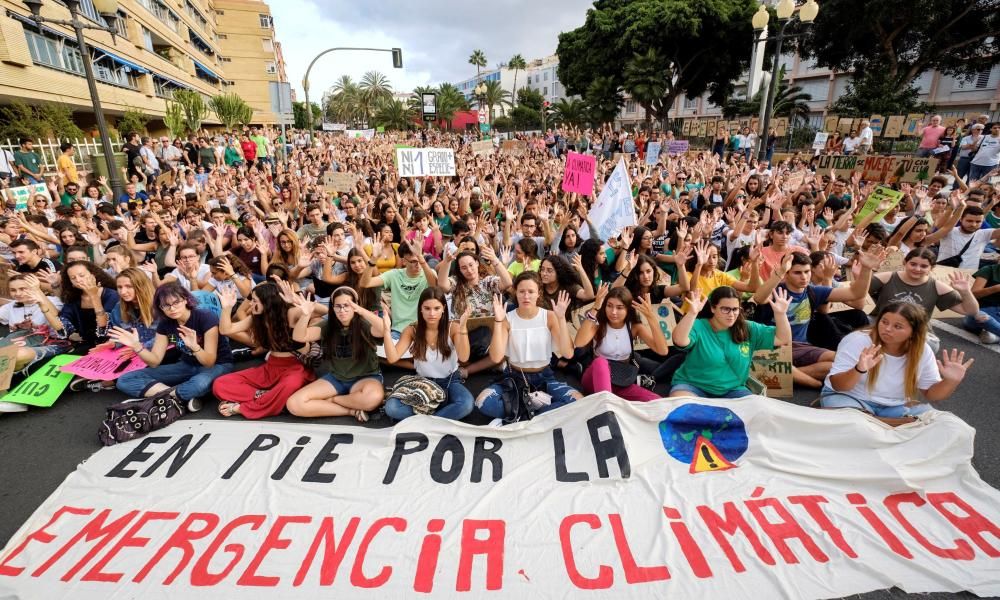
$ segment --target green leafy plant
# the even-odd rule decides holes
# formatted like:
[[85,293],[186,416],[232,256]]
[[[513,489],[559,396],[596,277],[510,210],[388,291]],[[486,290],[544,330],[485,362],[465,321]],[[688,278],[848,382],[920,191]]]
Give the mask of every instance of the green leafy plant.
[[209,109],[200,93],[189,90],[176,90],[173,95],[173,101],[180,105],[184,116],[184,124],[187,131],[194,133],[201,129],[202,122],[209,113]]
[[228,131],[233,130],[236,124],[244,122],[242,118],[246,116],[248,109],[250,114],[247,118],[247,123],[252,117],[252,108],[236,93],[215,95],[210,101],[210,107]]
[[186,128],[183,108],[179,103],[172,101],[167,101],[164,122],[174,138],[183,136],[186,132]]
[[373,124],[376,126],[381,126],[388,130],[400,130],[405,131],[413,128],[415,124],[413,120],[415,113],[410,107],[399,100],[393,100],[382,103],[373,116]]
[[68,106],[59,104],[49,103],[45,103],[38,106],[37,110],[40,118],[44,121],[53,137],[60,139],[77,139],[85,137],[82,129],[76,125],[73,119],[73,112]]
[[123,115],[117,120],[116,127],[119,131],[126,132],[134,132],[142,134],[147,133],[147,124],[150,119],[141,109],[128,105]]
[[48,134],[48,126],[38,113],[37,108],[29,105],[19,100],[15,100],[8,104],[0,107],[0,139],[7,139],[16,144],[20,138],[27,138],[38,139],[44,137]]

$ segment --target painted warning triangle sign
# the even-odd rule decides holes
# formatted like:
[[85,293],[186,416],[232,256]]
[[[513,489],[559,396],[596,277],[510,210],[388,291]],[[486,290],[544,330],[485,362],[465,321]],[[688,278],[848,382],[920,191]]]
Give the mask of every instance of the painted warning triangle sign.
[[709,441],[702,436],[699,436],[695,444],[694,454],[691,462],[690,473],[696,473],[710,471],[721,471],[730,469],[738,466],[725,459],[716,447]]

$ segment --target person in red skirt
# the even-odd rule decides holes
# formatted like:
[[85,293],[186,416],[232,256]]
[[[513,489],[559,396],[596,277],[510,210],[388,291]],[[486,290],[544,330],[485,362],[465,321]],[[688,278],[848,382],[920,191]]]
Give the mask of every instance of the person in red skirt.
[[218,290],[222,308],[220,332],[234,340],[268,352],[265,364],[218,377],[213,384],[213,393],[220,401],[218,410],[224,417],[240,414],[249,419],[257,419],[282,413],[289,396],[316,378],[314,372],[301,361],[309,355],[308,349],[293,341],[291,319],[298,319],[298,310],[284,300],[278,286],[270,281],[256,286],[249,297],[249,316],[234,323],[231,319],[231,312],[236,303],[236,293],[231,290]]

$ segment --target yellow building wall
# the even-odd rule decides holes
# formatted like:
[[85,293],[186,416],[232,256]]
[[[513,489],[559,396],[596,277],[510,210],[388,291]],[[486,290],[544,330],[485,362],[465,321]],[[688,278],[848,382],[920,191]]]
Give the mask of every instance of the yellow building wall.
[[[273,27],[263,28],[260,24],[260,15],[270,15],[270,9],[266,3],[254,0],[216,0],[213,4],[217,14],[218,31],[224,38],[220,40],[222,55],[228,60],[225,64],[227,79],[235,84],[227,89],[238,94],[254,108],[254,122],[272,124],[277,123],[277,116],[271,111],[269,88],[269,82],[279,82],[274,48],[275,32]],[[275,73],[268,73],[265,66],[269,63],[275,64]],[[271,49],[266,51],[263,42],[265,38],[271,40]]]

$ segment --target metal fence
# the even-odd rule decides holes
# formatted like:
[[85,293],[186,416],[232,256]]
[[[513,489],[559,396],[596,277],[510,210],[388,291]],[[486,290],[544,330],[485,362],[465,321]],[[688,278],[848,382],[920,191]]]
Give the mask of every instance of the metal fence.
[[[54,139],[48,138],[46,139],[35,139],[33,149],[41,158],[42,172],[44,176],[57,175],[57,159],[61,154],[60,145],[66,141],[74,144],[76,151],[73,158],[78,170],[92,171],[93,155],[104,155],[100,138],[87,138],[77,139],[61,138]],[[19,150],[18,140],[7,139],[0,143],[0,148],[11,151]],[[114,152],[120,152],[124,143],[120,140],[112,140],[111,144]]]

